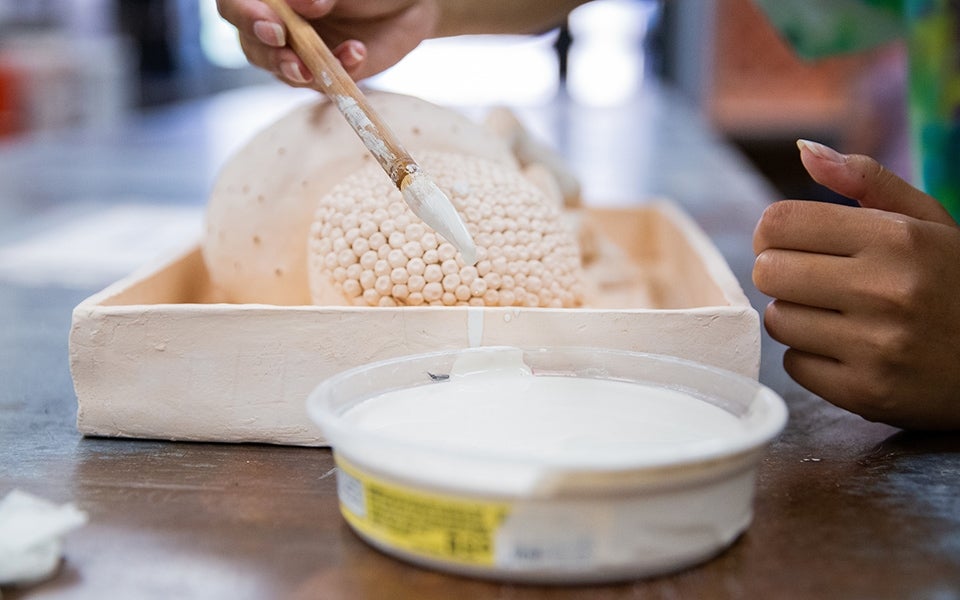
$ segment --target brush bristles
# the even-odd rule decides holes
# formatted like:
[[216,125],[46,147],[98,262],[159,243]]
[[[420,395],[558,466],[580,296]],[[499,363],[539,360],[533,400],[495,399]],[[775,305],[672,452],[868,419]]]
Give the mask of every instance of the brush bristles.
[[406,177],[400,187],[404,199],[414,213],[456,247],[460,252],[465,263],[469,265],[475,264],[477,260],[477,248],[463,221],[450,200],[438,186],[422,172],[416,172]]

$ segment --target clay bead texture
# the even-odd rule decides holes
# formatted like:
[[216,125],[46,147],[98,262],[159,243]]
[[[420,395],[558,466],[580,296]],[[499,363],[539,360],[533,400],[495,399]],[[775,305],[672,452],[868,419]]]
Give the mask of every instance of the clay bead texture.
[[419,220],[405,204],[398,189],[371,164],[349,175],[320,199],[309,237],[309,277],[312,300],[318,304],[329,298],[331,288],[340,291],[347,303],[360,306],[513,306],[567,308],[582,306],[585,289],[577,237],[567,228],[558,208],[518,170],[481,158],[451,153],[425,152],[417,159],[454,204],[478,247],[477,265],[466,265],[454,246]]

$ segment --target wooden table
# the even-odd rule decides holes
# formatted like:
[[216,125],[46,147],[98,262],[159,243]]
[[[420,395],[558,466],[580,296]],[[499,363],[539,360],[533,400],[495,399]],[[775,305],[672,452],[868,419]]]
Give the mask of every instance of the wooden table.
[[[332,458],[327,449],[80,438],[74,427],[76,409],[66,350],[71,308],[99,285],[0,282],[0,496],[17,487],[58,502],[73,502],[88,513],[91,523],[66,537],[64,564],[54,579],[29,589],[3,589],[4,598],[584,598],[960,598],[960,436],[917,435],[870,423],[829,405],[791,382],[780,366],[781,347],[764,337],[761,380],[784,396],[791,411],[789,427],[772,446],[760,469],[753,526],[728,550],[704,565],[650,580],[612,586],[557,588],[494,584],[421,570],[380,554],[353,535],[338,514]],[[0,248],[46,226],[50,217],[129,201],[200,207],[216,168],[242,138],[282,108],[275,89],[235,93],[142,116],[114,130],[69,132],[0,146]],[[680,202],[718,244],[758,310],[767,302],[751,285],[750,233],[763,207],[776,196],[731,149],[713,136],[682,102],[659,88],[648,88],[633,104],[613,110],[587,109],[559,101],[545,109],[522,111],[529,123],[557,144],[581,173],[588,198],[619,205],[663,194]]]

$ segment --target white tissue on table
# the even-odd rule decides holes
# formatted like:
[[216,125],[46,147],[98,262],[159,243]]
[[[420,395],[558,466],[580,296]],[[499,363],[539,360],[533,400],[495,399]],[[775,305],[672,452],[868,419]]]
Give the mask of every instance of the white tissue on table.
[[59,564],[62,536],[87,522],[87,515],[72,504],[59,505],[19,490],[13,490],[0,501],[0,585],[35,583],[50,576]]

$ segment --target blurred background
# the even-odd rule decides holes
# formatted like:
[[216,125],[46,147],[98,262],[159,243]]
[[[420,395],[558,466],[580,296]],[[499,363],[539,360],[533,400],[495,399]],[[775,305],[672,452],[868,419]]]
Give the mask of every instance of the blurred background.
[[[414,94],[444,104],[466,107],[503,104],[534,109],[561,96],[580,106],[613,107],[626,103],[651,81],[668,82],[690,100],[718,133],[736,144],[785,197],[829,197],[828,193],[809,183],[798,162],[793,140],[809,136],[850,152],[873,153],[902,174],[909,173],[903,103],[906,58],[898,43],[872,52],[808,63],[798,59],[750,0],[599,0],[573,11],[565,28],[530,37],[472,37],[428,41],[395,68],[367,82],[370,86]],[[272,77],[246,65],[233,29],[220,19],[213,0],[0,0],[0,141],[35,132],[82,126],[111,127],[133,113],[245,86],[270,84]]]

